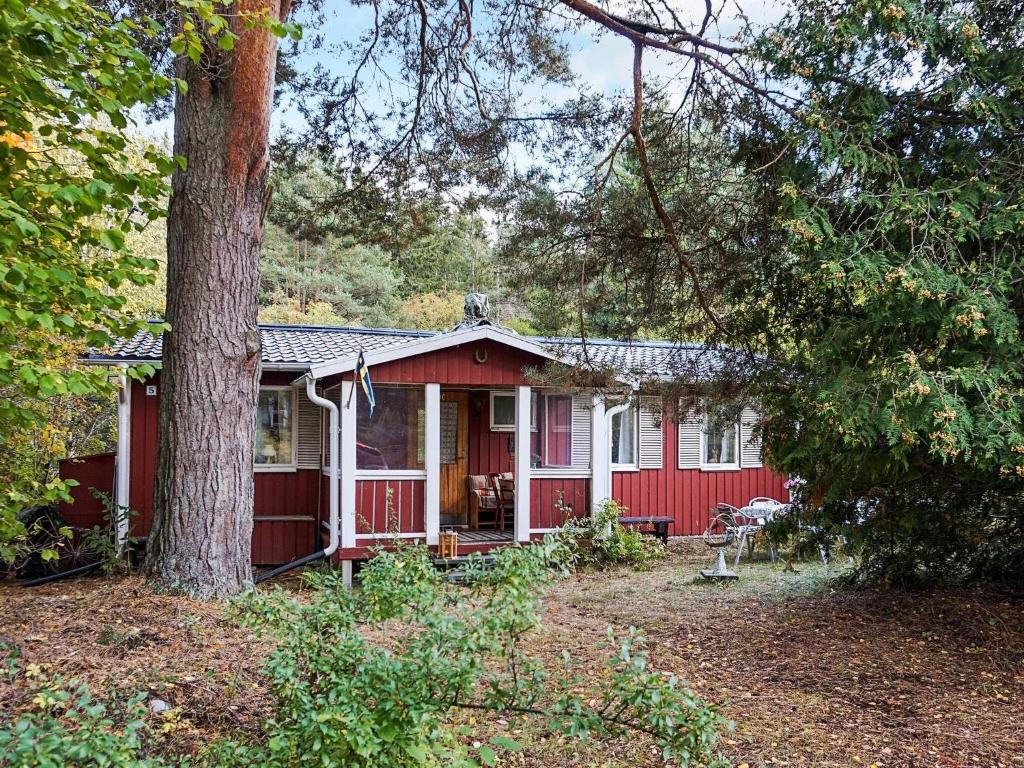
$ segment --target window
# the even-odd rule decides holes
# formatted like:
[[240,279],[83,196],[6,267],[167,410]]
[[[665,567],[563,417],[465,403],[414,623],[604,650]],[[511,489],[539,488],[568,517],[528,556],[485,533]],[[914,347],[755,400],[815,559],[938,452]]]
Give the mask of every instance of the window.
[[636,426],[637,412],[634,406],[630,405],[624,410],[613,415],[611,419],[611,437],[612,449],[611,462],[613,466],[636,466],[637,432]]
[[376,404],[372,418],[365,402],[360,402],[357,412],[357,424],[356,469],[361,470],[423,470],[425,447],[425,408],[424,391],[422,387],[411,388],[391,386],[376,386],[375,390]]
[[258,399],[255,440],[255,451],[254,462],[257,467],[290,467],[295,465],[295,392],[289,388],[261,388]]
[[572,397],[568,395],[545,395],[544,400],[544,435],[545,445],[543,466],[552,467],[568,467],[572,465]]
[[701,462],[704,467],[717,468],[739,468],[738,452],[739,431],[737,422],[720,413],[712,413],[706,417],[702,434],[702,441]]
[[[504,431],[513,432],[515,428],[515,392],[501,392],[491,391],[490,396],[490,431]],[[537,430],[537,423],[538,400],[536,392],[531,392],[531,429]]]

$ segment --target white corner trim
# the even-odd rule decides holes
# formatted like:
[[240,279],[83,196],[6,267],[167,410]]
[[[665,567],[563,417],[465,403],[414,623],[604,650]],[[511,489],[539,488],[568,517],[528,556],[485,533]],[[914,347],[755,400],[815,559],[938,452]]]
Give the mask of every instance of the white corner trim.
[[[130,496],[131,429],[131,393],[132,383],[126,375],[127,365],[122,365],[118,379],[119,389],[118,412],[117,447],[115,470],[115,505],[120,508],[128,508]],[[116,538],[119,550],[123,547],[129,535],[129,516],[119,514],[117,518]]]
[[339,508],[342,548],[350,548],[355,546],[356,538],[356,449],[357,445],[356,428],[356,404],[351,396],[355,383],[351,381],[343,381],[340,390],[340,453]]
[[514,531],[516,541],[528,542],[530,534],[530,511],[531,507],[530,488],[531,471],[530,458],[532,399],[531,386],[517,386],[516,390],[515,409],[515,484],[514,507]]
[[439,544],[441,489],[440,477],[441,471],[441,398],[440,384],[428,382],[425,386],[425,436],[424,457],[425,461],[424,518],[427,546]]

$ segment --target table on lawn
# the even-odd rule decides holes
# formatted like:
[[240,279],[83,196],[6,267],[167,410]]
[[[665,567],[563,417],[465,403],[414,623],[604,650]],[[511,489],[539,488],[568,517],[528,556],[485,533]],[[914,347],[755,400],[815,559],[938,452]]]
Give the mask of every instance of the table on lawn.
[[652,526],[652,530],[643,530],[642,532],[658,537],[667,547],[668,527],[676,522],[673,517],[665,516],[626,516],[619,519],[620,524],[624,526],[631,525],[643,525]]

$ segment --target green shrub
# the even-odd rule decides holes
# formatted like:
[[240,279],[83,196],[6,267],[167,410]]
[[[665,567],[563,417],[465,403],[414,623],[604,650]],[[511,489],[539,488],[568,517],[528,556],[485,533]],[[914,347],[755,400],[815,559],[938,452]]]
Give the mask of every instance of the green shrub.
[[361,588],[347,589],[337,571],[311,572],[305,577],[313,589],[298,599],[280,589],[246,595],[233,605],[235,617],[276,643],[265,667],[276,706],[261,741],[218,740],[197,757],[168,762],[150,756],[159,743],[147,743],[142,696],[118,706],[96,702],[83,686],[74,694],[36,680],[35,710],[12,723],[0,722],[0,766],[102,766],[144,768],[191,764],[207,768],[331,768],[387,768],[495,766],[499,753],[521,748],[513,739],[497,734],[488,741],[461,714],[483,712],[512,721],[535,718],[549,730],[577,739],[603,740],[641,734],[660,747],[666,759],[682,765],[723,765],[714,750],[720,731],[730,726],[718,712],[673,677],[650,669],[643,639],[634,629],[619,637],[609,630],[604,668],[584,679],[566,653],[554,670],[530,653],[523,641],[541,622],[543,589],[572,562],[573,550],[566,536],[551,536],[534,545],[501,549],[492,563],[472,557],[460,586],[446,581],[432,567],[427,549],[415,544],[380,553],[364,568]]
[[562,669],[552,672],[524,648],[523,638],[540,623],[542,588],[565,565],[566,543],[561,537],[550,537],[535,546],[503,548],[490,567],[476,557],[466,569],[462,585],[447,583],[431,568],[426,548],[408,545],[378,555],[365,567],[361,589],[347,590],[336,573],[308,575],[314,590],[310,599],[301,602],[280,591],[249,595],[236,605],[239,617],[259,632],[269,633],[277,642],[267,668],[277,703],[266,746],[220,745],[218,754],[230,753],[233,764],[271,766],[455,766],[494,765],[498,749],[515,749],[517,744],[503,737],[473,748],[472,732],[456,724],[460,710],[479,710],[510,718],[540,718],[556,731],[579,738],[613,738],[629,732],[644,732],[670,757],[684,764],[713,762],[716,739],[726,723],[716,711],[677,681],[649,668],[642,638],[633,631],[620,639],[610,634],[607,673],[600,676],[601,690],[582,696],[568,657]]
[[106,768],[161,768],[170,764],[157,757],[148,756],[144,742],[146,709],[143,703],[144,694],[123,702],[118,712],[109,704],[96,700],[86,686],[77,684],[72,692],[62,687],[58,680],[52,685],[44,685],[38,688],[33,700],[35,710],[23,715],[11,724],[0,728],[0,765],[12,768],[64,768],[68,766],[102,766]]
[[581,564],[601,568],[618,565],[625,565],[640,570],[649,570],[654,562],[664,557],[666,551],[659,541],[632,528],[627,529],[618,520],[629,511],[612,499],[608,499],[602,505],[595,516],[584,518],[570,518],[564,530],[575,551],[575,559]]

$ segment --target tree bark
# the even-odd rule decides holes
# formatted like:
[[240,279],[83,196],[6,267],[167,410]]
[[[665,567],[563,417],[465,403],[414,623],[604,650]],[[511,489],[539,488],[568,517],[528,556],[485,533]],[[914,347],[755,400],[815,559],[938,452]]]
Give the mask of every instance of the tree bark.
[[146,572],[160,587],[204,599],[219,598],[238,593],[251,581],[251,538],[253,523],[253,446],[260,373],[260,340],[257,325],[259,262],[269,165],[269,135],[277,41],[265,24],[246,31],[240,15],[265,11],[278,20],[286,16],[291,0],[244,0],[231,6],[232,30],[240,36],[230,53],[210,45],[199,65],[182,56],[176,63],[177,75],[188,84],[187,92],[176,94],[174,152],[188,159],[186,168],[174,172],[168,222],[168,276],[166,319],[172,328],[163,339],[154,517],[147,548]]

